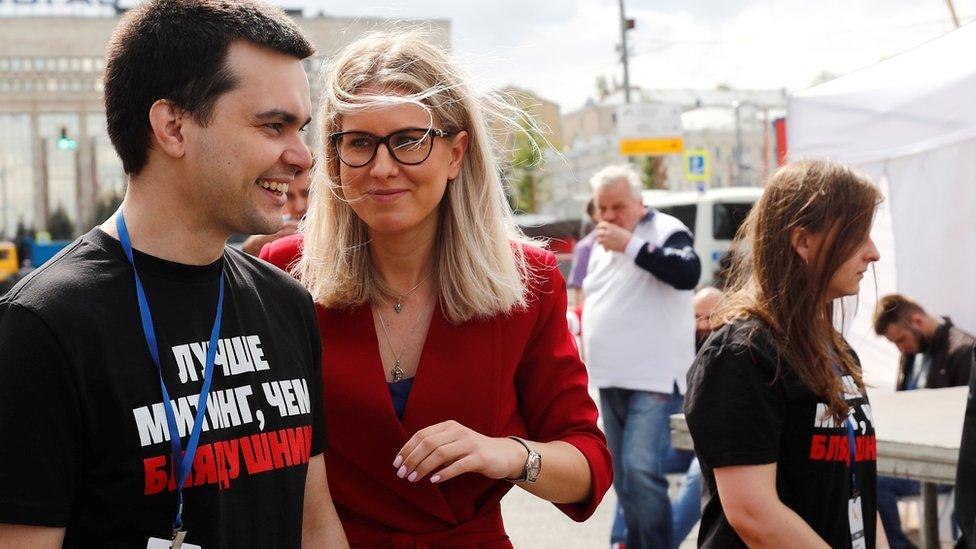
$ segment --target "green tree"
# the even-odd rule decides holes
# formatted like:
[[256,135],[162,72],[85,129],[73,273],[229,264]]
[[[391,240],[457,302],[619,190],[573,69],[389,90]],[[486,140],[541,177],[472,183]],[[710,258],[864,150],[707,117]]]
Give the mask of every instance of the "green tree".
[[33,227],[28,228],[21,217],[18,221],[15,234],[15,239],[20,240],[28,236],[33,235],[34,231]]
[[645,156],[640,159],[639,164],[639,169],[644,188],[649,189],[667,189],[667,171],[663,156]]
[[47,222],[48,230],[53,240],[70,239],[74,237],[74,227],[62,205],[60,203],[55,210],[49,214]]
[[548,145],[547,140],[541,135],[536,127],[528,121],[523,121],[521,129],[515,135],[512,155],[507,172],[508,178],[513,186],[511,200],[514,209],[521,212],[532,213],[536,212],[540,202],[546,200],[546,194],[541,185],[543,178],[543,170],[545,161],[544,152]]
[[95,220],[98,225],[107,219],[117,210],[121,203],[123,198],[122,194],[116,191],[108,193],[102,194],[95,206]]
[[608,80],[605,75],[600,75],[596,77],[596,81],[597,97],[598,101],[603,101],[611,92],[610,84]]

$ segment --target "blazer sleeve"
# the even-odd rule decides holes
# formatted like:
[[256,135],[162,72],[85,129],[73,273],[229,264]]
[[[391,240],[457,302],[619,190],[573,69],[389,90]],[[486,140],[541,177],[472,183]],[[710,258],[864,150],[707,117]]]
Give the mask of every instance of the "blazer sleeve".
[[547,253],[537,268],[531,306],[539,307],[539,314],[516,373],[516,389],[529,438],[540,442],[563,441],[576,447],[587,460],[591,474],[591,491],[587,500],[574,504],[556,504],[560,510],[575,521],[583,521],[593,513],[612,482],[612,463],[605,437],[597,426],[598,410],[588,392],[588,376],[580,358],[566,320],[567,299],[565,283],[557,268],[554,255]]
[[280,269],[286,272],[290,272],[291,267],[300,259],[302,239],[300,235],[293,235],[266,244],[261,250],[258,257],[276,266]]

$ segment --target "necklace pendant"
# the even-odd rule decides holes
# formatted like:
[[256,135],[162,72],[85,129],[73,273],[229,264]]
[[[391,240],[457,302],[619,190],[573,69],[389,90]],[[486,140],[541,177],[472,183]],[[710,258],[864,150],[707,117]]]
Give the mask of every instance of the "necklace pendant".
[[400,361],[397,359],[392,370],[391,371],[394,382],[398,382],[402,380],[404,372],[400,366]]
[[394,311],[398,314],[400,313],[403,307],[402,298],[398,298],[397,302],[393,305]]

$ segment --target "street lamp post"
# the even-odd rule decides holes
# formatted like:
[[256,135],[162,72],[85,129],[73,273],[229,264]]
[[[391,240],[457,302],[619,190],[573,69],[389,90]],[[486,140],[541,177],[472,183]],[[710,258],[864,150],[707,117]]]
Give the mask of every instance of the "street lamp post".
[[49,194],[49,174],[48,151],[48,139],[45,137],[39,137],[40,161],[40,184],[41,184],[39,196],[40,206],[38,213],[40,218],[35,220],[35,227],[38,232],[47,231],[47,223],[50,211]]

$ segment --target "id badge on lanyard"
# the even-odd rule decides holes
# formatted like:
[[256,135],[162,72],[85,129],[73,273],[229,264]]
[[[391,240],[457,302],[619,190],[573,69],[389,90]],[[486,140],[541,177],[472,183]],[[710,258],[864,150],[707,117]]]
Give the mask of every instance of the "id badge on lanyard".
[[198,545],[186,543],[182,541],[185,536],[186,532],[183,530],[182,535],[170,540],[159,538],[149,538],[147,545],[147,549],[202,549],[202,547]]
[[174,409],[163,376],[154,326],[148,300],[135,264],[133,250],[121,206],[116,215],[116,226],[120,242],[127,258],[132,265],[141,322],[145,338],[152,360],[156,367],[161,388],[166,421],[170,437],[174,473],[178,475],[176,484],[177,500],[177,507],[171,539],[149,538],[146,549],[166,548],[179,549],[200,549],[201,546],[183,543],[187,533],[183,526],[182,516],[183,510],[183,486],[190,472],[198,445],[207,406],[219,337],[224,296],[224,272],[220,273],[217,308],[207,351],[202,388],[199,394],[198,407],[185,452],[183,451]]
[[853,421],[853,417],[849,417],[845,423],[847,431],[850,453],[850,461],[849,466],[851,477],[851,485],[852,493],[848,501],[848,517],[852,549],[866,549],[866,542],[862,501],[856,481],[855,467],[856,463],[856,442],[854,432]]

